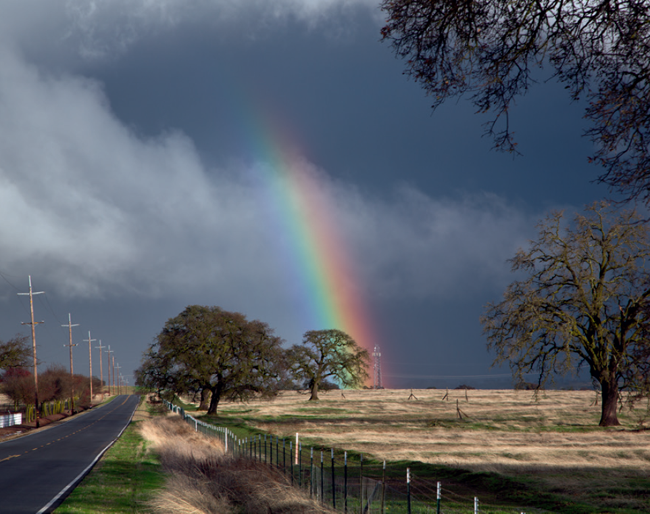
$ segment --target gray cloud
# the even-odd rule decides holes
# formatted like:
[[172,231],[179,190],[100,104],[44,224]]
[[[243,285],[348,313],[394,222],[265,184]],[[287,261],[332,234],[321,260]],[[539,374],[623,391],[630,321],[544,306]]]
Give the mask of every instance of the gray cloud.
[[[213,283],[237,296],[244,284],[249,292],[282,291],[281,253],[273,251],[278,235],[271,232],[259,204],[260,193],[241,169],[206,170],[191,141],[180,132],[170,132],[151,139],[138,136],[114,117],[99,83],[71,75],[53,76],[44,74],[10,52],[0,54],[0,190],[1,200],[0,250],[3,268],[26,274],[36,268],[62,293],[72,296],[133,293],[157,296],[203,290]],[[372,198],[350,184],[334,181],[324,172],[304,163],[318,178],[322,192],[335,208],[334,215],[359,265],[360,275],[372,294],[416,296],[446,295],[497,280],[507,271],[504,261],[523,240],[531,224],[518,210],[489,195],[451,200],[435,200],[405,186],[388,199]]]
[[[172,29],[184,23],[207,24],[226,34],[236,25],[238,36],[244,35],[252,41],[263,37],[267,29],[285,23],[290,19],[296,19],[313,28],[327,22],[332,12],[348,12],[353,9],[366,8],[377,20],[381,19],[377,0],[275,0],[271,2],[264,0],[201,0],[189,3],[183,0],[119,0],[108,2],[81,0],[68,0],[65,5],[65,16],[68,20],[66,37],[77,49],[84,58],[102,58],[123,52],[144,34]],[[345,31],[341,26],[331,33],[335,36]]]

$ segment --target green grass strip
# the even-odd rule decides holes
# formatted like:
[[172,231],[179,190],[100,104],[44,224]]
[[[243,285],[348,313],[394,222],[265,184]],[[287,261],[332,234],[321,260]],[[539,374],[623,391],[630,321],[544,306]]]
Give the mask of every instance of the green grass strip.
[[151,452],[147,452],[147,443],[140,435],[137,429],[138,422],[132,422],[119,439],[94,468],[55,511],[60,514],[71,513],[110,513],[149,512],[145,505],[146,501],[153,497],[164,484],[165,476],[157,456]]

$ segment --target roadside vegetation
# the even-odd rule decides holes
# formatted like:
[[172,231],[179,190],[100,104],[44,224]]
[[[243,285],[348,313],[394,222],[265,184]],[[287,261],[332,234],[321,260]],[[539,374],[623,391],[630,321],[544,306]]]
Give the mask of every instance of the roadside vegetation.
[[150,414],[146,412],[146,406],[142,403],[133,421],[120,438],[106,453],[94,468],[54,512],[61,514],[83,513],[92,514],[99,512],[106,513],[151,512],[146,503],[160,491],[164,484],[165,476],[157,454],[150,451],[150,444],[140,435],[139,427]]
[[152,449],[159,455],[163,468],[167,474],[166,487],[146,504],[154,512],[163,514],[208,513],[231,514],[260,514],[325,513],[330,511],[309,498],[308,494],[293,487],[286,476],[267,465],[244,458],[237,458],[224,454],[222,444],[216,439],[207,437],[193,430],[179,418],[175,417],[160,417],[144,421],[140,428],[141,435],[152,445]]

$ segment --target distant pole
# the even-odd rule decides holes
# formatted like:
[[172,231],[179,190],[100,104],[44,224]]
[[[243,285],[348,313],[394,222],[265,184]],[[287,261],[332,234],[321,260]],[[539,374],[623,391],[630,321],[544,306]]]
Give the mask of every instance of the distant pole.
[[96,341],[96,339],[92,339],[91,337],[91,333],[90,331],[88,332],[89,336],[88,340],[89,348],[89,382],[90,402],[92,406],[93,393],[92,382],[92,342]]
[[[120,385],[120,380],[119,382],[120,377],[119,372],[118,370],[117,380],[118,378],[117,385],[117,393],[118,395],[121,394]],[[117,370],[121,369],[121,366],[119,364],[114,364],[114,374],[115,372],[115,368],[119,369]]]
[[40,425],[38,391],[37,364],[37,356],[35,340],[35,325],[38,324],[44,323],[44,321],[36,322],[34,320],[33,295],[38,294],[42,294],[45,292],[33,292],[32,290],[31,275],[29,275],[29,293],[18,293],[18,295],[29,295],[30,299],[31,322],[27,323],[20,323],[23,325],[31,324],[31,330],[33,350],[33,358],[35,397],[35,404],[36,426],[40,428]]
[[69,347],[70,359],[70,365],[71,387],[71,411],[74,412],[74,380],[73,361],[73,357],[72,348],[78,344],[72,344],[72,327],[79,326],[79,324],[72,324],[71,319],[71,315],[69,312],[69,323],[66,325],[62,325],[62,327],[69,327],[69,345],[63,345]]
[[103,373],[103,360],[102,349],[105,348],[101,343],[101,340],[99,340],[99,346],[94,348],[99,349],[100,374],[100,382],[101,386],[102,402],[104,399],[104,394]]
[[382,389],[381,366],[381,352],[379,346],[375,346],[373,351],[374,363],[374,389]]
[[113,354],[112,359],[112,381],[114,393],[116,393],[115,371],[115,357]]
[[110,397],[113,393],[111,386],[111,360],[112,356],[110,355],[114,352],[110,349],[110,345],[108,345],[108,349],[106,353],[108,354],[108,381],[109,395]]

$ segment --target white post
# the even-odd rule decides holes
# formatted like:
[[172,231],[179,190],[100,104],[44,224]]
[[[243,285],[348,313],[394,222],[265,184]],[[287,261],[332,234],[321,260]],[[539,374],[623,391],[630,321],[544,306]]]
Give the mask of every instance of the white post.
[[479,514],[479,501],[477,497],[474,497],[474,514]]
[[296,435],[295,454],[295,465],[298,465],[298,461],[299,443],[299,434],[297,431]]

